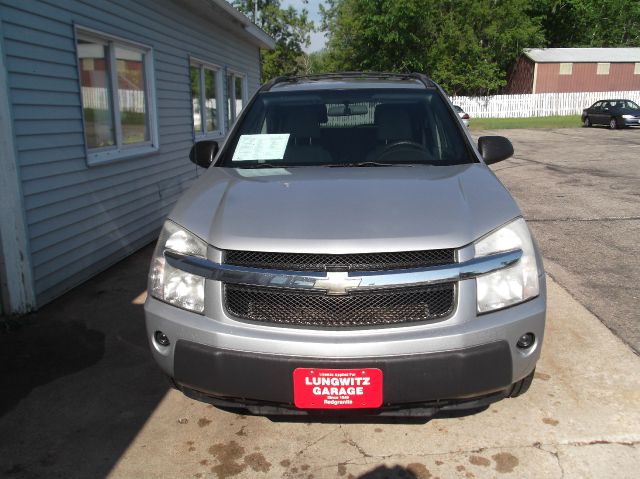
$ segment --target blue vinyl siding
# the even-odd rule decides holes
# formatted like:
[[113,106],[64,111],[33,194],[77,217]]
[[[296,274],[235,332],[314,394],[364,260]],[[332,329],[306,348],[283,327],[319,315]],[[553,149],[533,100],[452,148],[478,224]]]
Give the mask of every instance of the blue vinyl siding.
[[[3,0],[0,9],[10,100],[14,122],[15,142],[20,173],[37,303],[42,305],[154,240],[164,218],[181,193],[191,184],[198,172],[186,157],[193,142],[189,71],[189,55],[246,75],[249,97],[259,87],[259,49],[239,27],[223,18],[192,11],[171,0],[105,0],[98,2],[91,0]],[[92,29],[151,47],[153,51],[159,150],[153,154],[87,167],[73,25]]]

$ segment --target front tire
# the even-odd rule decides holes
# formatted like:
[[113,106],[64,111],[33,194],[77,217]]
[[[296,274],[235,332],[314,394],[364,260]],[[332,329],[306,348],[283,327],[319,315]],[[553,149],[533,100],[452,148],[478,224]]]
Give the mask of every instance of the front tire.
[[584,128],[585,127],[591,127],[592,125],[590,118],[587,115],[583,121]]
[[522,395],[527,392],[533,381],[535,373],[535,368],[528,376],[513,384],[509,392],[508,397],[514,398]]
[[609,124],[609,128],[612,130],[614,130],[618,127],[616,119],[612,117],[610,120]]

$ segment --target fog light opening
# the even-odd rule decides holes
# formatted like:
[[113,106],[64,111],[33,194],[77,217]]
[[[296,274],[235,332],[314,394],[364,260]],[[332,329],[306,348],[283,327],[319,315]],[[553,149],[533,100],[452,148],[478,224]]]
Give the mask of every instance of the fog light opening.
[[157,344],[161,346],[166,347],[170,345],[170,342],[168,337],[161,331],[156,331],[154,334],[154,338]]
[[523,349],[527,349],[531,347],[535,342],[535,336],[534,334],[529,332],[524,334],[518,339],[517,344],[516,344],[518,348]]

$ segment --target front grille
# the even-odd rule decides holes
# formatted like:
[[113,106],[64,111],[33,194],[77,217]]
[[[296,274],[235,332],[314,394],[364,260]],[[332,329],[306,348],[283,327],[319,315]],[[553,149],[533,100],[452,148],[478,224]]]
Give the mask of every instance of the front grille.
[[437,249],[431,250],[374,253],[346,254],[319,254],[297,253],[283,253],[231,250],[226,251],[224,257],[225,263],[234,265],[270,269],[301,271],[373,271],[414,268],[455,263],[455,249]]
[[385,290],[373,292],[354,292],[344,295],[331,295],[315,292],[300,292],[270,288],[247,287],[227,284],[224,292],[226,309],[231,315],[244,319],[262,322],[290,325],[324,327],[357,327],[395,324],[439,319],[450,315],[454,308],[455,286],[453,282],[425,287],[397,290]]

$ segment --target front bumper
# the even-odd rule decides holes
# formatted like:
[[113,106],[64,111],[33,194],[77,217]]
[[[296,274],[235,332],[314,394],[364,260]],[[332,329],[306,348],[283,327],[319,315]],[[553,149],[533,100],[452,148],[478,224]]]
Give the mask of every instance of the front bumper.
[[634,118],[628,119],[622,118],[621,121],[624,126],[640,126],[640,118]]
[[[479,316],[476,312],[475,280],[460,280],[456,312],[445,320],[388,327],[326,330],[276,326],[240,321],[228,316],[221,306],[219,281],[208,281],[207,297],[211,298],[205,316],[188,312],[149,297],[145,305],[147,332],[154,357],[162,369],[183,389],[226,400],[236,404],[261,402],[291,407],[293,403],[292,376],[294,368],[303,367],[345,369],[365,367],[382,369],[383,373],[383,402],[385,406],[424,403],[435,400],[456,400],[481,396],[504,390],[532,372],[539,357],[544,333],[546,303],[545,278],[541,276],[541,291],[539,296],[522,304]],[[515,346],[518,338],[529,331],[536,336],[536,343],[524,352]],[[153,337],[155,330],[167,334],[171,344],[165,347],[157,344]]]
[[366,357],[355,359],[323,358],[306,358],[225,350],[182,340],[176,344],[174,379],[179,386],[199,391],[211,396],[222,398],[228,397],[249,400],[258,400],[283,405],[293,405],[293,373],[295,368],[344,369],[379,368],[383,375],[383,404],[390,405],[421,403],[427,400],[439,400],[451,398],[462,398],[504,389],[512,383],[512,366],[508,342],[500,341],[464,349],[423,354],[386,357]]

